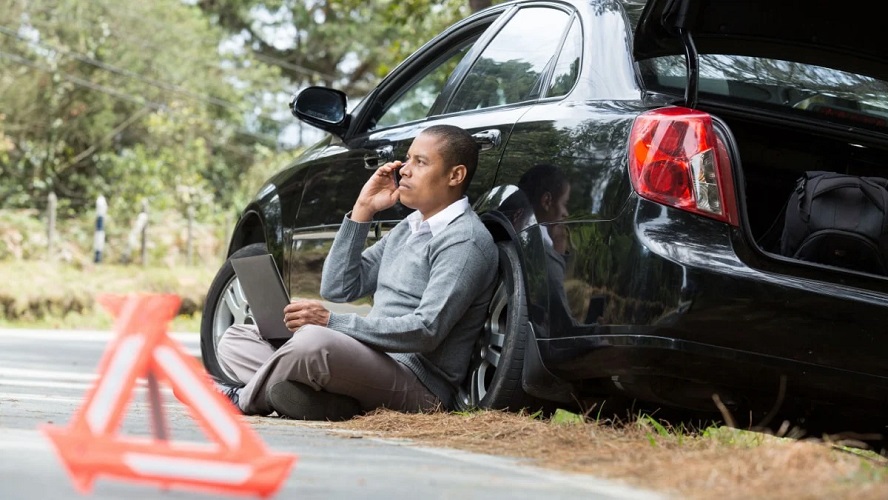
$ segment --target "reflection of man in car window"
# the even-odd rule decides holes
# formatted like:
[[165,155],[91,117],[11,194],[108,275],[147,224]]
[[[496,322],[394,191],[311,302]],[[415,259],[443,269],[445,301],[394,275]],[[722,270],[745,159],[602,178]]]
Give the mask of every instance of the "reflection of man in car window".
[[[321,295],[335,302],[353,301],[372,294],[374,303],[367,316],[329,312],[320,301],[297,300],[285,307],[283,320],[294,335],[277,349],[260,336],[254,325],[234,325],[226,331],[218,346],[220,361],[245,384],[245,388],[219,387],[244,413],[266,415],[274,412],[291,418],[315,420],[340,420],[374,408],[385,407],[401,411],[425,411],[441,406],[454,410],[458,388],[467,373],[471,351],[484,326],[498,268],[497,249],[489,232],[469,205],[465,192],[478,164],[478,145],[465,130],[445,124],[426,128],[411,144],[406,162],[394,161],[381,166],[364,186],[351,212],[346,214],[323,267]],[[373,246],[364,249],[371,222],[376,213],[391,207],[397,202],[416,210]],[[395,172],[400,168],[400,183],[396,183]]]

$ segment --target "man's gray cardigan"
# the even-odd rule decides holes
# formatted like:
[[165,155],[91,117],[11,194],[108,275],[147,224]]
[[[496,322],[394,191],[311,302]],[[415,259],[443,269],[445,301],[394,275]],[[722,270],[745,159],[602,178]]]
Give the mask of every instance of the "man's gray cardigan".
[[457,389],[466,374],[472,350],[487,317],[498,265],[498,252],[491,236],[476,214],[469,207],[432,238],[408,242],[411,231],[406,220],[402,221],[377,243],[364,250],[370,224],[355,222],[345,216],[323,267],[321,293],[325,299],[335,302],[348,302],[373,293],[373,307],[367,315],[331,313],[327,327],[344,333],[375,349],[386,352],[411,369],[422,383],[449,409],[455,408]]

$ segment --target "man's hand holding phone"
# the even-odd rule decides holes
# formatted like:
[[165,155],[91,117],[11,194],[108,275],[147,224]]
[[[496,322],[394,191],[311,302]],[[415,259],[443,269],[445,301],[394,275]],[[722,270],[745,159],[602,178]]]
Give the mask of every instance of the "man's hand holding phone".
[[370,177],[363,187],[352,210],[351,219],[357,222],[369,222],[375,213],[394,206],[399,198],[398,183],[399,177],[397,172],[403,165],[401,161],[393,161],[385,164],[378,168],[374,174]]

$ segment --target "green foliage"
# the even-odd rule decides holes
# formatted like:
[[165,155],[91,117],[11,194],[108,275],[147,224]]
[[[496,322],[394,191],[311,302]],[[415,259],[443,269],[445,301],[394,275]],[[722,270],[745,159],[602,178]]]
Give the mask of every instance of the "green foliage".
[[472,2],[464,0],[382,0],[371,2],[360,0],[322,0],[307,2],[300,0],[198,0],[197,6],[209,14],[216,24],[242,37],[262,61],[279,66],[283,74],[298,88],[309,85],[334,86],[355,97],[363,96],[401,61],[449,25],[470,14],[472,8],[500,2]]
[[581,425],[585,423],[585,418],[581,415],[558,408],[551,417],[550,420],[552,424],[561,425]]
[[[0,284],[0,325],[36,328],[69,328],[110,329],[113,320],[94,300],[98,294],[157,293],[176,293],[182,301],[177,319],[171,327],[173,331],[198,331],[201,311],[205,298],[207,285],[215,272],[215,266],[160,266],[148,267],[107,264],[82,266],[59,262],[2,260],[0,264],[0,273],[7,279]],[[33,284],[24,291],[21,286],[24,281]]]
[[[59,218],[56,222],[53,240],[52,255],[48,253],[49,239],[46,213],[24,210],[0,210],[0,261],[25,261],[62,262],[81,267],[88,265],[93,259],[93,245],[95,229],[95,213],[85,212],[76,217]],[[146,233],[146,259],[148,265],[162,265],[171,266],[187,264],[188,248],[188,220],[178,210],[149,211]],[[196,214],[191,224],[191,256],[194,263],[205,263],[216,270],[222,263],[232,220],[226,220],[218,214],[202,216]],[[104,221],[105,241],[103,263],[122,263],[139,261],[141,246],[141,234],[133,234],[133,224],[137,212],[117,212],[110,209]]]
[[635,422],[635,425],[647,431],[646,435],[648,440],[652,446],[658,446],[658,440],[674,444],[678,446],[682,446],[686,438],[697,434],[685,428],[684,423],[677,426],[673,426],[668,423],[661,422],[651,415],[645,414],[639,414]]
[[33,210],[20,210],[18,211],[0,211],[0,261],[10,259],[20,260],[44,254],[47,243],[47,233],[46,226],[42,224]]
[[143,199],[158,209],[182,209],[189,204],[207,213],[229,205],[238,194],[237,184],[253,164],[272,156],[270,147],[256,147],[262,144],[274,145],[281,124],[269,118],[265,107],[280,104],[268,99],[267,88],[281,78],[277,68],[256,62],[249,51],[238,53],[219,50],[228,34],[212,25],[200,10],[177,0],[129,3],[124,9],[114,0],[76,1],[16,0],[9,9],[0,10],[0,59],[6,70],[0,74],[0,162],[0,208],[41,206],[51,190],[58,195],[61,215],[74,215],[93,205],[98,194],[106,195],[112,210],[138,207]]
[[712,425],[703,430],[701,436],[705,439],[712,440],[723,446],[727,446],[743,448],[753,448],[761,446],[766,440],[771,441],[789,438],[778,438],[764,433],[748,431],[720,425]]

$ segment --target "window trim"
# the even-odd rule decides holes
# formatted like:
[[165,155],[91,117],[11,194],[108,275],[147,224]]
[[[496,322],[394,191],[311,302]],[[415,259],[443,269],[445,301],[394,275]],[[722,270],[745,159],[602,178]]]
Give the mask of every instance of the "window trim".
[[[550,69],[545,81],[544,88],[544,92],[539,96],[539,101],[553,101],[563,99],[572,93],[578,84],[586,56],[586,52],[583,21],[581,17],[575,10],[562,36],[561,42],[557,50],[558,57]],[[562,53],[565,44],[575,21],[579,27],[580,33],[580,46],[579,65],[577,69],[577,76],[572,85],[564,94],[556,96],[548,96],[555,67]]]

